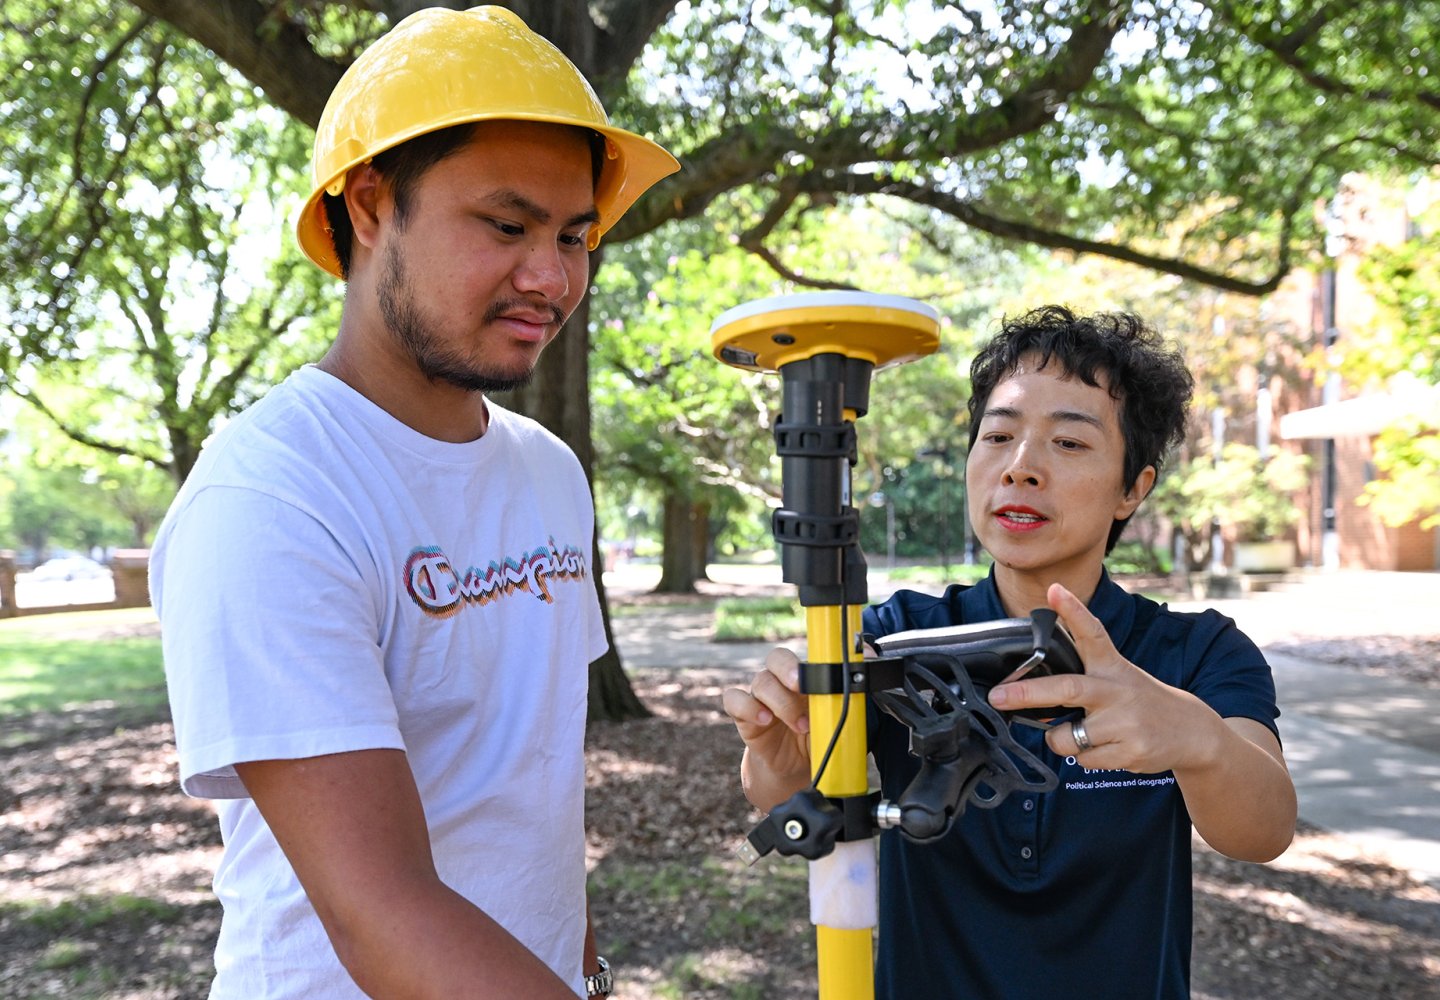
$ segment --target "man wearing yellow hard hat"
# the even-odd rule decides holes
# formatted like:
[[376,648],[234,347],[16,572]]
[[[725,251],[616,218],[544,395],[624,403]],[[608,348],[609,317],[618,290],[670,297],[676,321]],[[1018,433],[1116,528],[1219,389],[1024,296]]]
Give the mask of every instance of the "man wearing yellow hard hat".
[[423,10],[399,23],[352,64],[332,94],[315,136],[314,182],[297,227],[300,246],[317,265],[347,282],[340,330],[320,363],[300,369],[213,438],[165,519],[152,554],[152,596],[159,612],[183,788],[216,801],[226,846],[214,886],[225,907],[211,996],[220,1000],[382,997],[569,997],[610,993],[610,972],[596,954],[586,915],[583,795],[587,665],[606,648],[590,560],[594,509],[580,465],[564,445],[538,425],[491,402],[486,394],[521,384],[587,290],[589,253],[631,203],[679,164],[652,141],[614,127],[576,67],[507,9]]

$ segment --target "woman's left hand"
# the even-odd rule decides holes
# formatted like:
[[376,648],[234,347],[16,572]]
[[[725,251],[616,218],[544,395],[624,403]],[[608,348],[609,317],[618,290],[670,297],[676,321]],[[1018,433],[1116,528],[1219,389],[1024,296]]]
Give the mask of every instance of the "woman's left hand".
[[1047,590],[1047,601],[1071,634],[1086,671],[1082,674],[1062,674],[1022,679],[995,687],[988,697],[994,708],[1008,710],[1059,705],[1085,709],[1080,725],[1086,747],[1077,738],[1076,723],[1061,723],[1046,733],[1047,745],[1057,754],[1076,757],[1087,768],[1105,770],[1122,769],[1146,775],[1189,766],[1202,766],[1224,741],[1223,720],[1194,695],[1161,682],[1121,656],[1100,622],[1068,589],[1056,583]]

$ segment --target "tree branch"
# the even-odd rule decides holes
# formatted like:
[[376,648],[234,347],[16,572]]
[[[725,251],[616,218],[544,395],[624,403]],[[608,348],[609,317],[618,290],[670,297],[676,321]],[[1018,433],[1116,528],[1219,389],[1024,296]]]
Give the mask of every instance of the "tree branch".
[[923,116],[890,116],[861,119],[846,127],[832,127],[796,148],[820,167],[845,167],[867,162],[902,162],[913,159],[917,145],[933,149],[937,155],[957,157],[989,149],[1036,130],[1053,121],[1060,108],[1088,86],[1124,22],[1131,4],[1117,0],[1092,0],[1078,16],[1072,33],[1037,77],[1023,83],[991,107],[958,118],[950,108]]
[[313,128],[318,122],[327,99],[346,67],[316,53],[301,25],[270,17],[270,6],[259,0],[130,0],[139,8],[175,26],[178,30],[201,43],[259,87],[279,107]]
[[[1313,41],[1328,24],[1343,14],[1352,12],[1365,6],[1363,0],[1330,0],[1330,2],[1316,4],[1308,19],[1293,29],[1285,38],[1284,47],[1293,53]],[[1233,11],[1234,4],[1226,4],[1227,8]]]
[[707,485],[727,487],[743,494],[769,502],[779,499],[779,491],[772,488],[768,489],[762,484],[742,479],[737,475],[735,466],[698,456],[694,460],[694,464],[701,472],[701,480]]
[[801,286],[826,290],[859,290],[855,284],[809,277],[792,270],[784,264],[774,252],[763,246],[746,246],[748,251],[762,260],[782,278]]
[[74,118],[76,128],[72,142],[72,156],[78,174],[83,160],[83,147],[86,133],[95,117],[91,110],[91,104],[105,72],[124,52],[154,21],[150,16],[141,16],[108,50],[97,55],[88,73],[88,82]]
[[[147,64],[145,78],[149,86],[143,100],[127,118],[115,126],[115,132],[126,136],[124,147],[117,152],[106,152],[107,172],[98,178],[86,165],[81,138],[89,120],[84,106],[75,115],[76,133],[72,146],[72,163],[68,182],[50,206],[46,219],[36,230],[47,241],[66,228],[64,218],[73,198],[77,204],[77,212],[89,227],[67,243],[71,251],[65,263],[70,273],[50,296],[53,309],[58,312],[69,309],[62,299],[63,282],[80,271],[86,258],[94,248],[98,237],[111,218],[111,212],[105,208],[104,201],[126,169],[138,127],[146,111],[156,105],[164,45],[163,40],[153,44],[154,56]],[[151,24],[148,18],[141,18],[141,24],[111,50],[113,55],[121,55],[123,47],[142,33],[140,29]],[[47,242],[46,248],[39,250],[27,244],[26,254],[33,257],[48,250],[60,250]],[[87,106],[92,91],[88,88],[84,99]]]
[[[41,413],[60,431],[75,442],[112,455],[133,457],[169,469],[169,462],[140,450],[98,438],[69,423],[57,414],[32,390],[9,381],[9,387],[14,394]],[[0,385],[6,383],[8,379],[0,379]]]
[[678,0],[610,0],[591,4],[605,32],[599,64],[593,69],[596,75],[592,82],[603,97],[609,95],[622,83],[632,67],[639,59],[653,35],[668,19],[678,4]]
[[620,220],[610,239],[621,242],[650,231],[670,220],[698,216],[718,195],[776,174],[798,152],[816,167],[842,169],[865,163],[914,161],[916,147],[927,148],[937,156],[960,156],[988,149],[1050,123],[1062,105],[1089,84],[1130,8],[1129,0],[1090,0],[1065,44],[1046,65],[1045,71],[988,109],[957,118],[949,108],[926,116],[875,115],[858,118],[842,126],[831,122],[818,134],[769,124],[761,130],[750,122],[737,122],[682,157],[682,172],[660,183]]
[[1243,19],[1233,3],[1216,3],[1217,12],[1248,38],[1297,74],[1308,84],[1321,92],[1334,95],[1356,97],[1366,101],[1386,103],[1403,103],[1414,100],[1433,109],[1440,109],[1440,92],[1417,90],[1412,94],[1400,94],[1388,88],[1359,88],[1321,71],[1302,57],[1301,50],[1312,44],[1321,32],[1333,22],[1347,14],[1364,10],[1366,5],[1356,0],[1336,0],[1318,6],[1306,20],[1283,35]]
[[842,177],[810,175],[801,181],[804,188],[853,195],[887,195],[897,197],[938,210],[974,228],[998,237],[1071,252],[1096,254],[1138,265],[1230,292],[1252,296],[1263,295],[1276,289],[1290,269],[1289,213],[1283,217],[1283,235],[1276,252],[1275,268],[1269,277],[1254,281],[1249,281],[1173,258],[1147,253],[1123,245],[1056,232],[1027,223],[1003,218],[987,213],[977,204],[914,182],[883,175],[846,174]]
[[796,200],[798,189],[790,178],[780,182],[775,196],[765,214],[757,224],[738,236],[739,246],[762,260],[784,279],[803,286],[829,290],[856,290],[856,285],[808,277],[787,267],[776,253],[766,247],[765,242]]

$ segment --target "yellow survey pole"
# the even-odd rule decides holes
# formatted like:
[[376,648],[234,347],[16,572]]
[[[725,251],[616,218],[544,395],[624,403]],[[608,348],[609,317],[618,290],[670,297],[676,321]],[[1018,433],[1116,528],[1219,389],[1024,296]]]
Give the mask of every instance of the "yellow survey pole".
[[[775,538],[780,542],[784,580],[797,585],[807,624],[807,671],[815,664],[841,680],[819,693],[807,686],[812,758],[817,789],[827,799],[846,805],[868,796],[865,691],[850,692],[848,665],[861,663],[860,616],[867,599],[864,559],[858,544],[858,512],[852,502],[850,470],[857,458],[853,423],[867,412],[870,376],[875,369],[916,359],[938,348],[938,317],[932,308],[906,298],[858,292],[830,292],[776,297],[740,306],[723,313],[712,326],[712,350],[721,361],[747,370],[779,372],[782,377],[782,413],[774,432],[782,465],[783,505],[774,518]],[[873,946],[876,917],[874,842],[868,832],[863,839],[843,839],[828,853],[811,861],[811,921],[816,925],[819,1000],[873,1000]]]
[[[839,724],[846,696],[850,702],[843,726],[826,770],[817,787],[827,797],[865,796],[868,792],[866,707],[864,693],[845,695],[822,694],[808,696],[812,761],[818,764],[827,749],[832,734]],[[848,1000],[872,1000],[873,996],[872,927],[846,928],[817,924],[817,967],[820,999],[841,998]],[[807,656],[811,662],[842,662],[844,638],[860,634],[861,605],[843,608],[832,606],[806,608]],[[851,659],[861,659],[858,650]]]

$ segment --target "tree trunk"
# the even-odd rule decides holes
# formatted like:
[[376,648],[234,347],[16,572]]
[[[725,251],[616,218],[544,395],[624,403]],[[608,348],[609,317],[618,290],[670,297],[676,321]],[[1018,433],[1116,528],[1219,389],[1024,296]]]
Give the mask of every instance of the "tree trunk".
[[172,476],[177,488],[182,487],[196,462],[203,447],[203,440],[195,441],[185,429],[173,426],[167,431],[171,448],[172,460],[166,470]]
[[1165,572],[1161,554],[1157,549],[1163,522],[1158,518],[1148,517],[1136,517],[1129,522],[1123,537],[1134,544],[1139,571],[1148,574],[1160,574]]
[[[588,388],[589,332],[589,298],[583,299],[562,331],[543,352],[530,384],[499,399],[504,404],[537,420],[564,441],[575,453],[593,487],[593,456]],[[602,575],[604,565],[597,538],[592,540],[591,565],[609,646],[607,652],[589,667],[590,685],[587,719],[617,721],[646,717],[650,714],[632,690],[616,646]],[[602,252],[598,250],[590,256],[591,280],[599,266]]]
[[697,503],[685,498],[667,495],[663,502],[662,537],[662,575],[655,591],[661,593],[694,593],[696,581],[707,578],[705,568],[709,542],[708,503]]
[[603,555],[599,547],[598,529],[592,544],[591,558],[608,646],[607,651],[590,665],[587,710],[587,721],[622,721],[647,717],[651,714],[635,693],[624,670],[615,642],[608,603],[601,576],[603,569]]
[[1208,567],[1211,556],[1211,532],[1209,526],[1197,531],[1177,526],[1183,540],[1183,548],[1185,556],[1185,571],[1191,573],[1202,572]]

